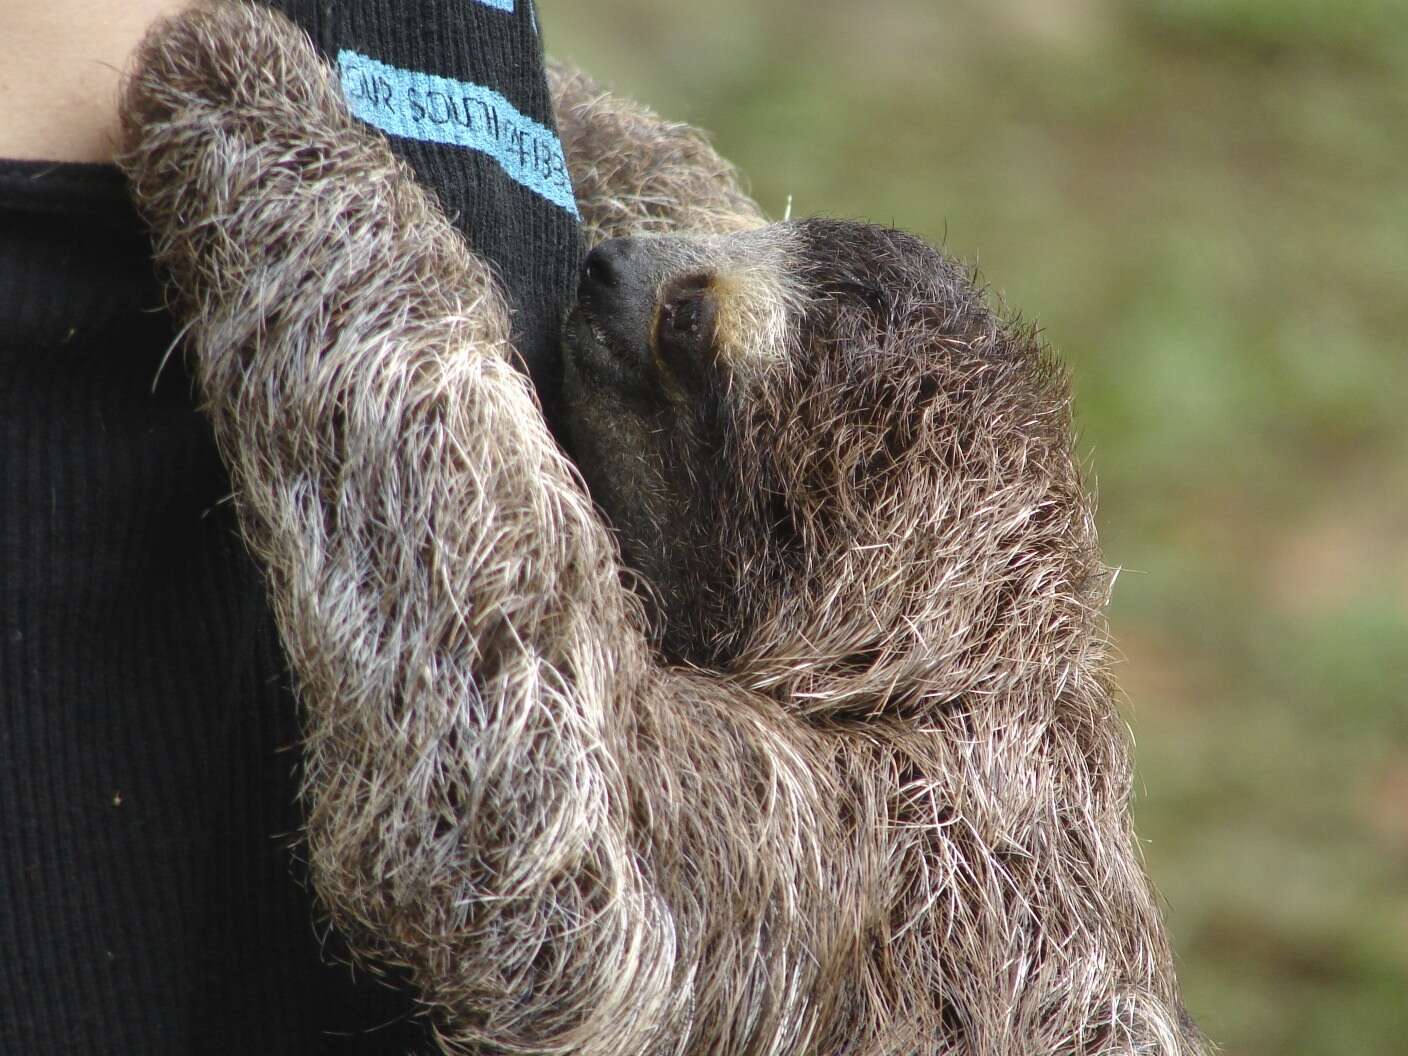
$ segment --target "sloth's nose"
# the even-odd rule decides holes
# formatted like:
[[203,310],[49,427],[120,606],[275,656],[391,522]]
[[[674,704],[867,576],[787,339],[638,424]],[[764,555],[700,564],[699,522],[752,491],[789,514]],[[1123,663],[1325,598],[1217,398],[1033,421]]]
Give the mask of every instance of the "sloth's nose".
[[648,353],[648,335],[654,308],[657,271],[648,242],[638,239],[618,238],[605,241],[592,250],[583,262],[578,293],[579,305],[590,315],[618,353],[628,350],[645,357]]
[[633,255],[630,239],[614,238],[599,244],[586,257],[581,270],[581,287],[584,294],[590,291],[619,290],[632,268],[630,259]]

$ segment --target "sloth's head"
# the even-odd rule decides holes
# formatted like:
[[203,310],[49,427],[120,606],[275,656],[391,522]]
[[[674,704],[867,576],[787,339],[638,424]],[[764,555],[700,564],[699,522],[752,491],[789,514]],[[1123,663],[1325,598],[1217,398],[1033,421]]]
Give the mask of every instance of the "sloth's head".
[[[1078,591],[1069,581],[1091,571],[1089,513],[1071,457],[1066,389],[1030,330],[1005,322],[989,310],[966,271],[912,235],[863,223],[810,219],[725,236],[617,238],[595,247],[583,265],[578,304],[566,324],[563,422],[566,438],[595,498],[620,534],[623,558],[651,587],[654,615],[667,652],[693,662],[730,665],[778,648],[798,649],[788,630],[804,635],[814,664],[872,665],[932,634],[955,635],[950,618],[1001,619],[988,610],[1052,549],[1044,589]],[[940,627],[937,597],[950,599]]]

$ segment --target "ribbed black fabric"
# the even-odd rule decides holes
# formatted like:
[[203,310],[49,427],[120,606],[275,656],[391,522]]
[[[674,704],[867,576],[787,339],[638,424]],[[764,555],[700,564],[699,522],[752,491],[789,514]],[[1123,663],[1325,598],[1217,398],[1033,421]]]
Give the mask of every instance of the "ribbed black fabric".
[[[581,249],[576,217],[511,178],[495,160],[482,152],[392,135],[392,147],[410,163],[425,186],[435,189],[441,204],[479,254],[494,264],[509,292],[514,312],[514,343],[528,363],[541,397],[551,406],[556,396],[559,376],[559,330],[565,304],[574,290]],[[555,127],[543,68],[542,48],[530,0],[517,0],[511,12],[479,0],[361,0],[335,3],[324,0],[269,0],[305,28],[330,61],[345,47],[387,64],[484,86],[502,94],[518,111],[551,129]]]
[[[185,1053],[404,1053],[429,1049],[409,996],[352,974],[320,938],[290,843],[298,829],[296,708],[258,574],[237,536],[229,487],[179,353],[159,370],[173,336],[149,262],[150,249],[115,170],[101,166],[0,163],[0,1053],[168,1054]],[[394,140],[503,275],[519,311],[517,325],[540,373],[551,374],[557,319],[575,273],[577,233],[567,213],[505,177],[492,160],[453,148]],[[547,116],[540,55],[525,3],[512,14],[470,1],[284,5],[331,55],[340,47],[494,86],[525,112]]]
[[0,1053],[372,1053],[408,1051],[421,1037],[407,999],[369,981],[354,987],[348,969],[323,962],[309,896],[297,881],[289,844],[296,829],[297,717],[261,582],[237,535],[227,482],[179,355],[157,373],[173,334],[148,262],[151,251],[115,170],[103,166],[0,165],[0,782]]

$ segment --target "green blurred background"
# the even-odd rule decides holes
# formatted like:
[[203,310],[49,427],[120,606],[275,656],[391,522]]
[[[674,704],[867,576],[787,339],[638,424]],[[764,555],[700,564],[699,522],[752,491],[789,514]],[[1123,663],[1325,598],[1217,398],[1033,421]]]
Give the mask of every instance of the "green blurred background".
[[858,216],[915,230],[982,268],[985,279],[1026,317],[1039,320],[1074,372],[1082,444],[1095,470],[1106,559],[1122,568],[1111,614],[1138,757],[1137,820],[1150,872],[1166,903],[1189,1007],[1208,1033],[1232,1054],[1408,1054],[1408,358],[1408,0],[971,0],[780,0],[542,0],[539,13],[549,49],[665,113],[709,128],[771,214]]

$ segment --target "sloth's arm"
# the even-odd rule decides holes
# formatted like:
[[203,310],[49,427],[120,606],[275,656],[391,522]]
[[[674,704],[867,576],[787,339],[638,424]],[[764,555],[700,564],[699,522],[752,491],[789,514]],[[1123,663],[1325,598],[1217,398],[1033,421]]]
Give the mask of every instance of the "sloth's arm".
[[[544,426],[524,376],[509,364],[508,317],[492,278],[386,148],[346,114],[331,76],[285,23],[243,7],[181,17],[148,41],[126,100],[127,170],[184,320],[202,394],[235,485],[244,535],[267,571],[269,592],[306,711],[307,837],[314,887],[360,953],[407,967],[451,1043],[476,1051],[619,1053],[675,1052],[685,1037],[733,1038],[746,1051],[786,1051],[817,1037],[805,998],[834,966],[833,905],[858,906],[847,879],[856,857],[840,851],[831,767],[810,736],[776,710],[696,676],[667,674],[652,663],[607,533]],[[865,828],[853,803],[848,824]]]
[[638,103],[612,94],[579,70],[558,62],[550,62],[548,72],[555,113],[589,246],[606,238],[632,234],[684,231],[722,233],[759,226],[767,221],[759,207],[743,189],[737,170],[717,153],[700,131],[686,124],[668,121]]

